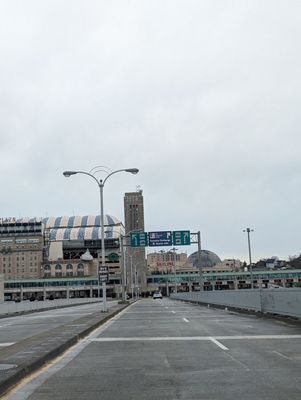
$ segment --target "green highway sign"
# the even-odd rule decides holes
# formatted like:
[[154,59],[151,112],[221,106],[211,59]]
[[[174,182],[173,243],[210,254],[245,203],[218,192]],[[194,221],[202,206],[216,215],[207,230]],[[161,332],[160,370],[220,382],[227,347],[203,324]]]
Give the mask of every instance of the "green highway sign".
[[191,244],[190,239],[190,231],[173,231],[173,245],[178,245],[176,246],[183,245],[189,245]]
[[148,237],[147,232],[132,232],[130,235],[131,247],[146,247],[148,244]]
[[184,245],[191,245],[190,234],[190,230],[184,230],[182,231],[170,231],[148,232],[130,232],[130,247],[162,246],[166,246],[177,245],[177,246]]

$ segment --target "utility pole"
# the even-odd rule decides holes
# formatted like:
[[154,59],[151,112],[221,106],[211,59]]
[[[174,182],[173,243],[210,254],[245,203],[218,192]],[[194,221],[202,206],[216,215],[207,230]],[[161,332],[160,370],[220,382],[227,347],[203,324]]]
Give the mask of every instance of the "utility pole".
[[198,264],[199,268],[200,282],[200,289],[203,290],[204,290],[204,286],[202,270],[201,259],[201,234],[199,230],[197,233],[198,255]]
[[250,235],[250,232],[252,232],[255,230],[248,228],[247,228],[242,232],[247,232],[248,241],[249,259],[249,265],[251,280],[251,289],[254,289],[253,278],[252,260],[251,255]]

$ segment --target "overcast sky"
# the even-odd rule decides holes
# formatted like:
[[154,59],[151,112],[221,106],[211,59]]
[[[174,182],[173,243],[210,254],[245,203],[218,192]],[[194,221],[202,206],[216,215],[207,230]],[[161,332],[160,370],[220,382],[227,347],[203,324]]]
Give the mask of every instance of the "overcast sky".
[[[301,4],[299,0],[207,0],[68,0],[0,0],[0,167],[0,217],[81,215],[99,213],[99,195],[96,183],[87,176],[79,175],[66,179],[61,173],[68,169],[87,171],[100,164],[112,169],[139,167],[140,173],[136,176],[122,173],[109,177],[104,190],[104,211],[123,220],[123,196],[126,191],[135,191],[139,185],[144,193],[146,231],[188,229],[194,232],[201,230],[203,248],[213,251],[221,257],[248,259],[247,235],[242,231],[247,227],[254,229],[251,238],[253,260],[275,255],[285,259],[300,252],[301,200],[300,70]],[[196,245],[189,247],[188,252],[196,251]]]

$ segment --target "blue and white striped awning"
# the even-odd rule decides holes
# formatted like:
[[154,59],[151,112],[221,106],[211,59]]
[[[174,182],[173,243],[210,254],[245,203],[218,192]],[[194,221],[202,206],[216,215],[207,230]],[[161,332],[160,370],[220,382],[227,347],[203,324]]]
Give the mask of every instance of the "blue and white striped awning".
[[[52,217],[42,218],[38,217],[32,218],[21,218],[16,221],[21,223],[36,222],[42,222],[46,230],[49,230],[49,237],[50,241],[79,240],[97,240],[101,239],[101,220],[100,215],[87,215],[83,216],[70,216]],[[124,232],[124,228],[122,222],[115,217],[110,215],[104,215],[104,225],[105,237],[106,239],[113,238],[119,238]]]
[[[49,229],[49,241],[88,240],[97,240],[101,239],[101,224],[100,215],[94,216],[90,215],[84,216],[74,216],[68,217],[68,216],[44,218],[43,223],[46,229]],[[105,237],[106,239],[113,238],[118,238],[125,232],[121,221],[115,217],[108,215],[104,215],[104,225]]]
[[[47,229],[54,228],[66,228],[89,227],[100,227],[101,225],[100,215],[88,215],[84,216],[74,216],[68,217],[70,216],[53,217],[43,218],[43,223]],[[108,226],[117,225],[121,224],[121,221],[114,217],[110,215],[104,215],[104,226]]]

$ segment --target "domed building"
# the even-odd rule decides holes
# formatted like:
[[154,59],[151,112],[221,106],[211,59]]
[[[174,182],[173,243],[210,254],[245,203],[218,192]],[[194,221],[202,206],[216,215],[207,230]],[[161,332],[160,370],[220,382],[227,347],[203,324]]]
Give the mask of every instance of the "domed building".
[[[218,264],[221,263],[221,259],[213,252],[208,250],[201,250],[201,267],[204,268],[208,268],[213,267]],[[193,253],[188,257],[188,262],[192,264],[193,266],[197,268],[199,267],[198,253],[197,251]]]
[[[42,222],[44,227],[45,243],[48,253],[42,269],[43,278],[62,277],[98,276],[98,266],[101,259],[101,220],[100,215],[87,215],[85,216],[67,216],[43,218]],[[109,269],[110,281],[117,284],[120,280],[120,239],[124,232],[124,227],[121,221],[115,217],[110,215],[104,215],[105,262]]]

